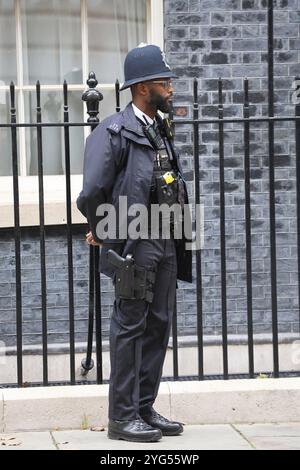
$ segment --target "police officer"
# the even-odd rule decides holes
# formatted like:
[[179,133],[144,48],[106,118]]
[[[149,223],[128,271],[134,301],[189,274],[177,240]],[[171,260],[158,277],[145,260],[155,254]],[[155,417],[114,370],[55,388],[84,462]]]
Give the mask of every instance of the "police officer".
[[[177,283],[177,278],[191,283],[191,252],[186,249],[184,233],[182,237],[174,238],[174,227],[184,221],[173,216],[169,219],[170,237],[164,237],[160,220],[157,237],[151,237],[151,216],[149,222],[147,236],[136,238],[124,233],[124,227],[128,228],[132,217],[127,213],[118,211],[121,196],[126,197],[128,207],[134,204],[142,204],[150,210],[153,204],[180,204],[181,209],[188,203],[186,187],[177,154],[172,141],[172,130],[167,121],[163,120],[157,112],[169,113],[173,91],[171,79],[175,77],[166,61],[164,54],[158,46],[142,44],[127,53],[124,65],[125,81],[121,90],[131,88],[132,100],[123,111],[104,119],[88,137],[85,150],[83,188],[77,200],[78,209],[87,217],[90,229],[86,239],[89,244],[101,246],[100,271],[113,279],[116,293],[110,331],[110,350],[111,370],[109,394],[109,415],[108,438],[142,442],[159,441],[163,435],[178,435],[184,431],[181,423],[169,420],[156,412],[153,407],[158,392],[169,336]],[[99,227],[104,218],[99,207],[110,202],[116,210],[117,235],[105,238]]]

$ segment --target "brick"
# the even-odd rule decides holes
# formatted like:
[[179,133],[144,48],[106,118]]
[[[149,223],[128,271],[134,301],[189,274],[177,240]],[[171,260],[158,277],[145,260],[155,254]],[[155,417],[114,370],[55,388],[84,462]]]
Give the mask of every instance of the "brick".
[[288,22],[289,18],[289,14],[288,11],[280,11],[274,10],[274,16],[273,14],[274,22],[275,23],[279,23]]
[[251,9],[255,10],[259,9],[260,5],[260,0],[242,0],[242,9]]
[[204,66],[203,69],[204,72],[202,76],[204,78],[211,78],[220,77],[221,79],[230,78],[232,74],[232,66],[228,64],[220,65],[220,66],[216,65]]
[[172,67],[178,65],[188,65],[189,63],[189,57],[187,54],[183,53],[182,54],[178,53],[174,54],[169,52],[168,55],[168,62],[171,68]]
[[228,55],[224,53],[212,53],[208,54],[204,54],[202,58],[202,64],[206,65],[211,64],[227,64],[228,62]]
[[[281,104],[285,102],[286,103],[288,103],[289,102],[290,90],[282,90],[274,93],[274,103],[279,103]],[[287,151],[288,153],[288,142],[287,142],[285,147],[281,147],[279,151],[279,153],[284,153]],[[277,132],[276,133],[277,135]]]
[[[293,10],[297,9],[297,0],[274,0],[273,3],[274,9],[293,9]],[[263,8],[264,8],[268,7],[268,0],[261,0],[261,4]]]
[[[282,89],[286,89],[290,90],[293,88],[292,83],[293,85],[294,78],[292,77],[286,76],[284,77],[275,77],[274,82],[274,86],[275,90]],[[267,87],[267,81],[265,81],[264,86]]]
[[209,10],[236,10],[240,9],[241,5],[241,1],[239,0],[212,0],[214,1],[208,0],[202,0],[201,3],[201,9],[204,10],[208,9]]
[[250,24],[256,24],[265,23],[267,18],[267,16],[266,12],[260,12],[252,11],[250,12],[233,12],[232,15],[232,23],[243,24],[243,23]]
[[240,39],[238,40],[232,40],[232,50],[235,51],[245,51],[250,52],[248,51],[266,50],[267,48],[267,41],[264,39]]
[[[263,103],[267,102],[267,96],[265,92],[260,92],[250,91],[249,94],[249,103]],[[243,103],[244,101],[244,92],[233,92],[233,103]]]
[[284,52],[275,52],[274,55],[274,61],[279,63],[286,62],[292,62],[297,63],[298,59],[298,51],[288,51]]
[[289,42],[289,48],[292,50],[296,49],[296,50],[300,49],[300,38],[295,38],[297,39],[290,39]]
[[283,190],[285,191],[290,190],[295,188],[295,183],[294,181],[286,180],[283,180],[279,181],[275,181],[275,186],[274,184],[275,189],[281,191],[279,190]]
[[231,48],[231,42],[228,38],[228,40],[212,40],[211,43],[211,50],[213,51],[218,50],[229,51]]
[[13,256],[8,256],[10,257],[0,257],[0,265],[2,269],[9,269],[15,266],[15,261]]
[[205,50],[209,50],[209,45],[208,41],[198,40],[192,40],[190,41],[169,41],[168,44],[167,48],[167,52],[180,52],[184,51],[185,55],[188,52],[200,51]]
[[177,11],[181,12],[185,11],[188,12],[189,10],[189,1],[187,0],[169,0],[169,6],[168,4],[169,11]]
[[189,0],[189,11],[192,12],[196,12],[200,11],[200,5],[201,7],[199,0]]
[[200,55],[201,54],[192,54],[188,57],[188,61],[190,65],[200,65],[200,60],[201,62]]
[[6,256],[13,255],[14,251],[14,247],[12,242],[7,241],[3,241],[1,242],[0,243],[0,256]]
[[260,54],[261,53],[255,52],[246,52],[248,53],[243,53],[242,58],[243,63],[250,63],[248,64],[254,63],[258,63],[261,61]]
[[190,90],[190,81],[188,80],[174,80],[175,91],[178,92],[189,92]]
[[299,26],[298,24],[288,23],[290,24],[285,24],[275,23],[274,26],[274,37],[279,38],[294,38],[299,36]]
[[274,50],[288,50],[289,44],[289,42],[287,41],[292,41],[292,39],[288,40],[288,39],[276,38],[274,38]]
[[[238,89],[242,87],[242,80],[240,79],[225,79],[222,81],[223,85],[223,89],[226,90],[231,90]],[[218,89],[218,80],[216,79],[209,79],[205,80],[201,80],[201,86],[202,90],[204,88],[208,90],[212,90],[214,91]]]
[[7,282],[3,283],[0,283],[0,297],[4,297],[8,296],[12,294],[12,284]]
[[178,67],[173,67],[174,73],[182,78],[188,77],[191,78],[199,78],[206,75],[211,72],[209,70],[205,71],[204,67],[194,66],[183,67],[177,66]]
[[186,314],[184,315],[185,319],[185,325],[187,326],[191,326],[196,327],[197,323],[197,316],[195,315]]
[[257,66],[251,65],[234,65],[232,68],[233,72],[232,72],[235,77],[264,77],[266,74],[266,64],[263,64],[259,65],[255,65]]
[[209,13],[203,13],[199,14],[184,15],[180,14],[168,14],[167,17],[167,25],[194,25],[205,24],[209,24]]
[[188,27],[173,28],[169,27],[165,29],[167,30],[166,31],[167,39],[170,40],[179,40],[184,39],[188,37]]
[[201,35],[203,39],[205,38],[218,39],[218,38],[222,39],[228,37],[232,38],[236,38],[241,37],[241,28],[238,26],[216,26],[208,27],[202,26],[201,29]]
[[230,12],[223,11],[221,12],[212,12],[211,15],[211,24],[214,25],[219,25],[223,24],[227,25],[231,23],[231,16]]
[[257,38],[260,35],[259,30],[260,32],[259,26],[253,25],[242,25],[241,32],[241,36],[244,38],[253,37]]
[[4,270],[0,270],[0,282],[11,282],[13,280],[12,271],[10,270],[8,271]]
[[299,77],[300,72],[299,69],[299,64],[293,64],[295,65],[290,65],[289,68],[289,75],[293,76],[294,77]]
[[190,39],[200,39],[200,27],[192,26],[189,29],[189,35]]

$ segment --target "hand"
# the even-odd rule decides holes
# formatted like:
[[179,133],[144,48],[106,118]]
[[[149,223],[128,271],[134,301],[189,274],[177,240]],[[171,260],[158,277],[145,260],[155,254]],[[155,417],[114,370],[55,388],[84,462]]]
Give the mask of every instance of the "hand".
[[91,231],[86,234],[86,242],[90,245],[96,246],[100,246],[101,248],[102,244],[95,241],[93,237],[92,233]]

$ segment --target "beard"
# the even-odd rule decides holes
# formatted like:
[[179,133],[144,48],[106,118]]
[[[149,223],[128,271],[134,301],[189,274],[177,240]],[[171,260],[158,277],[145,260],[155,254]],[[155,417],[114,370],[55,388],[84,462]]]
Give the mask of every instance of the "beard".
[[150,90],[150,99],[149,103],[157,107],[158,110],[164,113],[170,113],[172,108],[172,104],[171,100],[168,99],[170,98],[165,98],[160,95],[153,90]]

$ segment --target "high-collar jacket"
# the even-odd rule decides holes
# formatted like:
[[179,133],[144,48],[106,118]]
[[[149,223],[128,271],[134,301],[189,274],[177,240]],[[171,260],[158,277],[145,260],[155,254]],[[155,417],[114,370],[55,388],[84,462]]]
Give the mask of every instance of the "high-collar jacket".
[[[146,137],[141,126],[135,116],[131,103],[129,103],[124,110],[106,118],[96,127],[86,140],[83,175],[83,188],[77,200],[77,206],[81,213],[87,218],[89,226],[95,240],[103,244],[100,257],[100,271],[108,276],[113,277],[115,270],[110,264],[106,255],[109,248],[113,249],[124,256],[131,252],[137,240],[119,238],[102,240],[98,238],[96,229],[101,217],[96,215],[97,209],[101,204],[110,203],[115,207],[117,216],[117,226],[124,224],[128,227],[130,220],[129,214],[119,213],[119,196],[126,196],[128,207],[134,204],[142,204],[148,206],[155,151]],[[178,279],[192,282],[192,262],[191,251],[185,248],[185,237],[176,241]],[[173,158],[179,172],[184,180],[178,156],[174,150]],[[185,182],[185,203],[188,204],[188,199]]]

